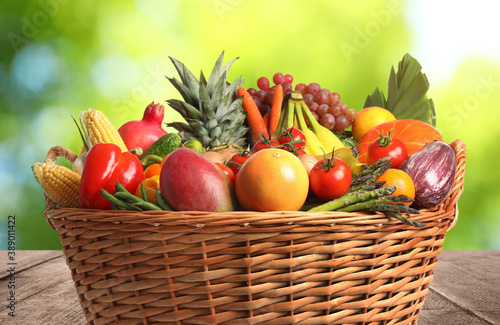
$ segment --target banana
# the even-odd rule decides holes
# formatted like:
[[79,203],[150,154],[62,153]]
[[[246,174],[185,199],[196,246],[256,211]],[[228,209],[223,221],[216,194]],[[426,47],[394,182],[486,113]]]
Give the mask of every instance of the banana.
[[356,169],[356,165],[360,163],[358,158],[360,153],[358,149],[350,147],[344,147],[335,150],[334,155],[335,157],[340,159],[347,163],[348,164],[350,168],[353,175]]
[[303,100],[302,100],[295,105],[301,105],[301,110],[302,112],[308,120],[314,133],[315,133],[323,145],[325,151],[331,151],[331,150],[345,147],[341,140],[332,132],[326,128],[319,124],[319,123],[314,117],[309,109]]
[[[300,107],[300,101],[290,105],[294,105],[295,110],[295,114],[297,119],[298,128],[303,132],[306,139],[306,145],[305,149],[306,153],[313,155],[319,155],[324,153],[323,149],[322,151],[323,146],[322,142],[319,140],[315,133],[308,128],[303,116],[302,111]],[[295,101],[291,100],[289,101],[293,103]]]
[[[335,149],[334,153],[334,157],[340,159],[349,165],[349,169],[350,168],[353,175],[359,171],[360,164],[358,159],[359,155],[359,150],[355,148],[351,147],[341,147],[343,148]],[[319,160],[323,160],[325,156],[325,155],[319,155],[314,157]],[[326,154],[326,157],[331,156],[331,152],[330,154]]]
[[353,176],[360,172],[364,170],[363,166],[366,165],[362,163],[358,163],[356,164],[354,169],[351,169],[352,173]]

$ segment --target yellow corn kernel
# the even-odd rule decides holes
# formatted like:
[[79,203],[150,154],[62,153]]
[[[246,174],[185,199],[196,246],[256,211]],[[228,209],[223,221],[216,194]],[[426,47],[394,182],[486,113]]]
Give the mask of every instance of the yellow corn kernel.
[[123,152],[128,150],[122,138],[117,130],[111,123],[105,114],[101,111],[97,110],[89,109],[90,110],[81,112],[80,117],[81,122],[85,136],[87,142],[90,147],[100,142],[109,143],[114,143],[120,147]]
[[43,190],[46,195],[55,203],[63,207],[72,208],[76,208],[80,207],[79,202],[79,191],[81,176],[77,173],[63,166],[57,165],[51,161],[41,163],[37,162],[32,167],[33,174],[36,180]]

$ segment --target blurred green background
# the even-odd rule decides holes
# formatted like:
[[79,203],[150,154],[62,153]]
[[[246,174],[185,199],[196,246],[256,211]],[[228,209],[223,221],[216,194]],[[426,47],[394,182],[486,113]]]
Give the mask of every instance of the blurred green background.
[[[437,112],[437,127],[448,143],[461,138],[467,145],[467,161],[465,191],[459,202],[460,214],[457,226],[446,236],[445,249],[500,249],[500,207],[497,199],[500,195],[497,140],[500,135],[499,121],[500,87],[500,45],[496,34],[500,28],[493,2],[476,1],[465,5],[450,1],[435,3],[431,1],[263,1],[221,0],[207,1],[68,1],[64,0],[14,1],[3,0],[0,5],[0,249],[6,249],[7,215],[16,214],[17,249],[60,249],[58,235],[45,223],[43,192],[34,179],[30,168],[34,160],[42,161],[50,146],[61,145],[79,153],[81,142],[71,117],[89,108],[103,110],[117,128],[128,120],[142,118],[144,108],[152,101],[165,103],[166,99],[180,97],[164,76],[177,75],[167,56],[180,59],[194,72],[203,70],[207,75],[221,51],[225,50],[225,62],[239,56],[231,71],[230,81],[241,74],[245,79],[245,87],[255,87],[257,79],[262,76],[272,77],[275,71],[294,75],[294,84],[315,82],[341,95],[341,100],[359,111],[368,95],[378,86],[385,92],[390,69],[408,52],[421,63],[431,85],[428,95],[434,100]],[[177,114],[167,109],[165,123],[179,119]]]

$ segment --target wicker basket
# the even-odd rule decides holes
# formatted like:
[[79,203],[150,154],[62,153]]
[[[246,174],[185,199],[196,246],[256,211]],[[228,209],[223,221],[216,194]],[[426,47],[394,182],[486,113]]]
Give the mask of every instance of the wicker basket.
[[47,198],[46,219],[59,234],[86,320],[90,324],[356,324],[416,324],[427,293],[447,231],[455,225],[457,218],[457,201],[463,191],[466,153],[464,143],[457,140],[451,144],[456,153],[457,173],[450,195],[440,206],[410,217],[428,224],[422,228],[414,228],[382,214],[325,212],[318,213],[286,212],[259,213],[244,211],[226,213],[153,211],[149,212],[111,211],[59,208]]

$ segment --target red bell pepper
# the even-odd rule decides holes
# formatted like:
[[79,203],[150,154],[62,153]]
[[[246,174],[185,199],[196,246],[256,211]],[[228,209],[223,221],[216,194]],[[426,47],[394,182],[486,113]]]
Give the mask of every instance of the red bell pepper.
[[144,178],[144,173],[142,165],[138,157],[129,152],[121,152],[121,149],[116,144],[108,143],[97,143],[88,151],[82,173],[79,194],[79,200],[81,208],[100,209],[112,209],[112,204],[100,195],[100,190],[103,189],[112,194],[115,192],[115,186],[117,182],[121,183],[129,192],[134,193],[137,187]]

